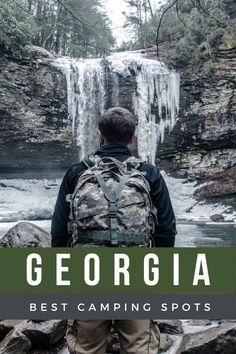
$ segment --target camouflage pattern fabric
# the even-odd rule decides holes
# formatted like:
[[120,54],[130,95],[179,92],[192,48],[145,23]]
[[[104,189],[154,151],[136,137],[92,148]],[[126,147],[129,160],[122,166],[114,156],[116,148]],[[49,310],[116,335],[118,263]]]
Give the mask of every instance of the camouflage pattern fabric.
[[126,170],[132,166],[128,179],[123,188],[117,201],[117,231],[120,233],[129,234],[130,238],[134,237],[139,234],[150,235],[150,223],[152,204],[149,192],[150,188],[149,184],[143,175],[138,169],[133,167],[139,165],[140,161],[133,157],[130,158],[123,163],[119,162],[118,166],[112,161],[106,160],[105,162],[96,156],[93,162],[95,167],[89,168],[80,176],[71,199],[71,210],[70,217],[72,221],[73,238],[75,242],[79,242],[80,235],[84,230],[89,231],[109,230],[110,226],[109,215],[109,203],[94,173],[94,169],[100,172],[110,192],[116,191],[120,181]]

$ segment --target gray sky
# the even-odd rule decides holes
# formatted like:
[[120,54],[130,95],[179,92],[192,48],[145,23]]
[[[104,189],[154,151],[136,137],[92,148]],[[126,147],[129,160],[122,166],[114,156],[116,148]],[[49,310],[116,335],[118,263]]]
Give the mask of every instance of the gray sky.
[[[122,13],[122,12],[126,11],[127,13],[128,9],[127,5],[124,0],[102,0],[102,2],[106,11],[112,22],[112,27],[120,27],[124,25],[125,21],[125,17]],[[127,29],[117,28],[113,30],[113,33],[117,40],[117,44],[121,44],[122,41],[126,41],[130,34]],[[151,0],[154,9],[157,8],[167,0]]]
[[[125,1],[123,0],[102,0],[102,2],[109,18],[111,19],[112,23],[112,27],[120,27],[124,25],[125,21],[125,16],[121,13],[128,10]],[[127,29],[125,32],[125,30],[121,28],[117,28],[112,31],[114,35],[117,40],[117,44],[121,44],[121,42],[127,38]]]

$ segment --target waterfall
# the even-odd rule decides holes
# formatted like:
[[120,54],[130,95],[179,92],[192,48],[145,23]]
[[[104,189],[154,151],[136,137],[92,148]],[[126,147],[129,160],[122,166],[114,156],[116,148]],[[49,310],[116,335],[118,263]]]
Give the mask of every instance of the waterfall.
[[179,96],[180,78],[177,72],[168,70],[164,64],[156,60],[148,59],[139,52],[126,52],[122,53],[117,53],[107,58],[111,62],[112,72],[125,78],[135,74],[137,87],[132,98],[133,106],[133,110],[138,122],[137,131],[137,137],[138,153],[140,157],[144,159],[148,158],[151,163],[155,164],[156,151],[158,144],[164,142],[164,135],[166,131],[170,131],[173,127],[178,116],[179,110]]
[[68,109],[68,113],[72,126],[72,131],[76,139],[76,142],[79,149],[79,157],[82,159],[95,151],[94,149],[98,148],[98,135],[97,120],[105,110],[105,70],[101,59],[74,59],[63,57],[57,59],[56,64],[64,72],[67,83]]
[[[159,73],[155,71],[155,67],[149,67],[148,65],[143,67],[137,76],[137,81],[138,85],[137,90],[137,96],[134,96],[134,104],[135,112],[138,117],[138,129],[137,133],[138,151],[139,155],[143,158],[147,157],[151,163],[155,164],[156,151],[158,144],[164,142],[164,135],[166,131],[170,131],[174,126],[178,114],[179,92],[179,84],[178,75],[175,73]],[[158,116],[153,111],[156,107],[158,110]]]
[[[72,130],[76,137],[77,144],[80,158],[83,158],[90,153],[92,153],[97,146],[97,123],[99,118],[106,108],[117,106],[127,106],[126,102],[132,102],[126,107],[133,112],[137,120],[137,140],[138,154],[144,159],[148,159],[151,163],[155,164],[156,151],[158,144],[163,142],[166,131],[170,131],[174,125],[178,116],[179,106],[179,75],[174,71],[169,70],[164,64],[157,60],[147,59],[144,55],[139,52],[124,52],[122,53],[116,53],[104,59],[86,59],[86,60],[66,58],[57,58],[56,63],[64,73],[67,81],[68,107],[68,113],[72,123]],[[120,90],[125,81],[131,78],[134,79],[134,87],[125,93],[128,96],[121,100]],[[108,74],[110,75],[111,87],[111,92],[108,92],[106,83]]]

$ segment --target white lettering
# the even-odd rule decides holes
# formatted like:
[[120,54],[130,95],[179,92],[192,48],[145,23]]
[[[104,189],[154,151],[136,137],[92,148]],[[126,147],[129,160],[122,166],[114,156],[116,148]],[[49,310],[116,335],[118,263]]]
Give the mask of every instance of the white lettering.
[[[129,286],[130,284],[130,277],[128,269],[130,263],[129,256],[125,254],[115,254],[114,257],[114,284],[115,286],[119,286],[120,284],[120,275],[123,274],[124,280],[124,284],[125,286]],[[123,266],[121,266],[121,261],[123,261]]]
[[33,253],[28,255],[26,265],[26,271],[27,281],[29,285],[33,286],[37,286],[41,283],[42,279],[42,268],[40,267],[34,267],[34,273],[36,276],[34,280],[33,277],[33,261],[35,261],[37,266],[42,266],[42,259],[40,255],[35,253]]
[[[84,260],[84,279],[86,284],[90,286],[94,286],[98,284],[100,280],[100,260],[99,256],[93,253],[87,254]],[[90,276],[91,270],[91,263],[93,263],[93,270],[94,276],[92,280]]]
[[[144,281],[146,285],[151,286],[158,284],[159,280],[159,267],[158,269],[159,262],[159,258],[156,254],[150,253],[144,256]],[[150,261],[152,261],[156,267],[152,267],[150,270]],[[152,279],[150,279],[150,271],[153,275]]]
[[69,286],[70,284],[70,280],[63,280],[62,277],[62,273],[68,272],[69,271],[69,267],[62,266],[62,263],[64,259],[70,259],[70,254],[57,254],[56,257],[56,265],[57,269],[56,276],[56,285],[59,286]]
[[[210,281],[209,276],[207,262],[206,258],[206,254],[202,253],[204,254],[198,254],[197,257],[194,276],[193,282],[193,286],[197,286],[200,280],[204,281],[204,284],[208,286],[210,285]],[[201,269],[202,267],[202,274],[200,274]]]

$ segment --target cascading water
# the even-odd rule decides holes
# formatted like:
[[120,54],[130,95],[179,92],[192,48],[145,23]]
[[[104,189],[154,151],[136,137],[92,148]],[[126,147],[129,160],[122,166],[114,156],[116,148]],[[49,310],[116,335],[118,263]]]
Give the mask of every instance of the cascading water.
[[[179,113],[179,94],[180,78],[177,72],[168,70],[166,66],[159,61],[148,59],[139,52],[125,52],[114,54],[107,58],[111,65],[111,69],[114,74],[124,77],[135,75],[137,88],[132,98],[133,110],[138,122],[137,133],[137,137],[138,153],[143,159],[147,158],[151,163],[155,164],[156,151],[158,144],[163,142],[165,131],[173,128]],[[120,91],[117,88],[112,91]]]
[[105,73],[103,64],[101,59],[96,59],[78,60],[64,57],[56,59],[56,65],[59,66],[64,73],[67,81],[68,111],[69,118],[72,123],[72,131],[76,138],[77,145],[79,148],[79,154],[80,158],[83,158],[94,151],[95,148],[98,147],[97,138],[98,133],[97,126],[97,120],[103,112],[105,107]]
[[[72,122],[72,131],[76,134],[76,139],[80,152],[79,157],[83,158],[90,153],[97,147],[96,143],[97,139],[97,122],[106,107],[121,105],[119,92],[120,90],[120,78],[135,77],[135,81],[136,89],[132,92],[126,93],[132,95],[131,99],[132,105],[128,108],[133,111],[137,119],[138,124],[137,129],[137,135],[138,153],[143,159],[148,158],[150,162],[155,163],[156,150],[159,142],[163,142],[165,131],[172,129],[178,116],[179,104],[179,75],[174,71],[168,70],[164,64],[156,60],[148,59],[139,52],[124,52],[114,54],[104,59],[95,59],[79,60],[67,58],[58,58],[55,64],[63,70],[67,80],[68,108],[69,116]],[[111,78],[111,98],[108,104],[108,94],[106,86],[106,79],[109,74]]]

